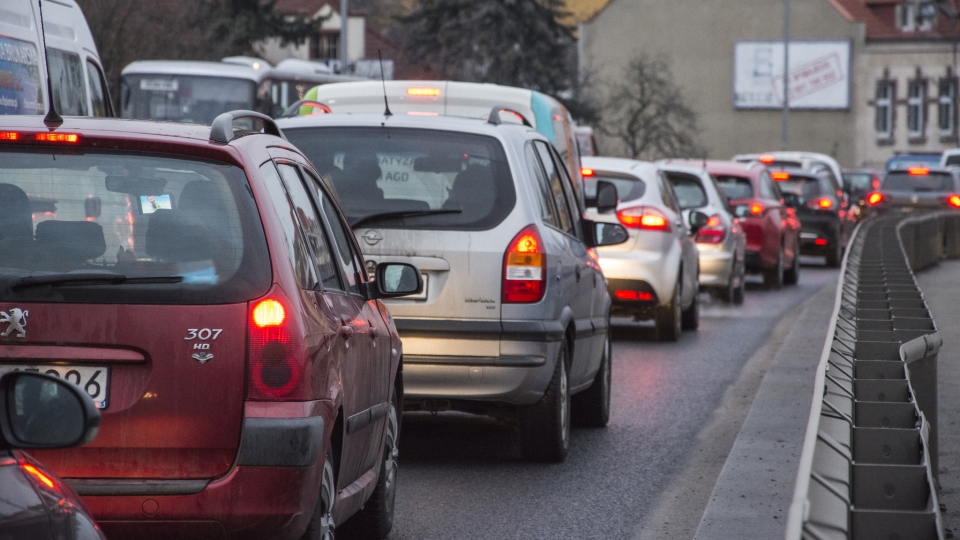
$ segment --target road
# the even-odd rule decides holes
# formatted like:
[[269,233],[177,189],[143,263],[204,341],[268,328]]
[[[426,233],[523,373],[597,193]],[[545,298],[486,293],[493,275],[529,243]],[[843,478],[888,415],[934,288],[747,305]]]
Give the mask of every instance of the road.
[[[614,329],[612,415],[607,429],[574,429],[569,457],[563,464],[537,464],[521,461],[516,431],[492,419],[454,413],[404,415],[395,524],[391,540],[519,538],[539,539],[640,538],[643,526],[657,507],[662,524],[666,494],[677,498],[685,492],[673,484],[683,477],[689,483],[689,470],[701,461],[722,464],[740,426],[728,427],[724,444],[698,445],[698,435],[708,428],[729,387],[746,388],[749,395],[740,396],[748,406],[763,374],[751,374],[757,383],[735,384],[750,375],[743,368],[756,352],[774,354],[765,346],[780,320],[826,285],[835,283],[839,272],[814,265],[804,267],[799,285],[769,292],[752,283],[743,306],[735,307],[713,302],[704,304],[699,332],[685,332],[678,344],[657,343],[651,326],[624,321]],[[696,527],[720,467],[708,467],[700,488],[704,505],[682,511],[685,521],[680,537],[692,538],[685,530]],[[818,356],[822,343],[813,345]]]

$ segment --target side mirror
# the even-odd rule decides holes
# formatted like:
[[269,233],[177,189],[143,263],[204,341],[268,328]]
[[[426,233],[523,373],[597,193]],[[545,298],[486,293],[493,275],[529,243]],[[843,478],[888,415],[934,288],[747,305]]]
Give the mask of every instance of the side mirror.
[[0,376],[0,432],[2,436],[2,443],[11,448],[26,449],[51,449],[83,445],[91,441],[96,435],[100,424],[101,416],[90,397],[83,391],[74,385],[56,377],[37,373],[16,371]]
[[782,193],[783,197],[784,203],[787,207],[792,208],[798,208],[802,206],[804,202],[802,197],[796,194],[792,193]]
[[599,213],[607,213],[615,211],[619,203],[619,198],[616,187],[613,183],[602,180],[597,180],[596,185],[596,197],[586,199],[586,206],[596,208]]
[[709,217],[705,213],[694,210],[689,213],[688,219],[691,234],[695,234],[708,223]]
[[583,224],[585,235],[585,244],[589,247],[597,247],[615,245],[625,243],[629,238],[629,233],[623,226],[618,223],[597,222],[588,220],[583,220]]
[[423,277],[418,269],[414,265],[403,263],[381,263],[376,266],[374,280],[372,294],[368,294],[369,298],[393,298],[422,293],[424,284]]

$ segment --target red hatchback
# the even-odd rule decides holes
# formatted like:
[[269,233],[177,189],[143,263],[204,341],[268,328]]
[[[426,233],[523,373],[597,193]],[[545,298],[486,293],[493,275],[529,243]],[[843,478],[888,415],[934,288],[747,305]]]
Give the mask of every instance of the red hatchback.
[[96,440],[80,448],[30,452],[80,493],[109,538],[331,538],[334,527],[345,522],[370,539],[387,535],[392,523],[401,399],[401,342],[381,298],[418,292],[423,283],[416,268],[402,264],[379,264],[374,282],[367,280],[360,251],[332,196],[308,161],[266,116],[243,111],[219,116],[211,127],[120,120],[69,118],[59,125],[45,125],[40,117],[0,117],[0,314],[0,370],[37,369],[73,382],[88,393],[102,411],[102,424]]
[[784,284],[796,284],[799,279],[800,263],[799,258],[800,232],[801,226],[794,209],[786,207],[778,187],[765,167],[758,163],[746,163],[715,161],[707,161],[705,169],[715,177],[719,186],[726,196],[747,237],[746,256],[746,269],[763,275],[764,283],[768,288],[779,288]]

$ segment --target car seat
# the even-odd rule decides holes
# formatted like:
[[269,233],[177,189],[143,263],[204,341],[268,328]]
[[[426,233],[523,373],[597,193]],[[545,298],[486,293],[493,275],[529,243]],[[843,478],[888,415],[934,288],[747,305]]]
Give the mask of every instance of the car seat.
[[482,219],[491,213],[497,201],[498,195],[497,188],[490,166],[472,165],[458,174],[455,178],[448,198],[441,207],[445,210],[461,210],[459,221],[463,223],[472,223]]
[[40,222],[36,227],[36,243],[39,249],[43,252],[46,265],[65,270],[75,269],[87,261],[103,256],[106,251],[106,244],[102,227],[98,223],[83,221],[66,221],[51,220]]
[[36,261],[36,248],[33,238],[33,221],[29,198],[25,192],[16,185],[2,183],[0,187],[0,266],[23,268],[34,268]]

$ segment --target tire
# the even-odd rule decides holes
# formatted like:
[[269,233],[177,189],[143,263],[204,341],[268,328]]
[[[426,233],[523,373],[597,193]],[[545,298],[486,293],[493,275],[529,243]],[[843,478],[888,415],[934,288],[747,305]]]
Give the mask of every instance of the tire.
[[763,280],[764,282],[764,286],[768,289],[776,290],[782,288],[784,281],[784,275],[783,262],[784,256],[782,247],[781,245],[776,265],[772,268],[764,270]]
[[590,387],[586,390],[572,397],[572,419],[577,426],[600,428],[604,427],[609,423],[611,385],[612,361],[609,329],[605,338],[604,350],[599,368]]
[[320,492],[314,513],[306,530],[300,540],[336,540],[336,529],[333,514],[333,508],[336,497],[336,485],[334,471],[334,465],[329,450],[325,457]]
[[388,536],[392,529],[394,518],[398,466],[397,462],[400,428],[399,415],[400,411],[398,395],[395,391],[386,419],[387,423],[384,441],[384,448],[378,480],[374,491],[361,509],[345,524],[344,531],[345,535],[358,540],[380,540]]
[[661,306],[657,308],[656,323],[658,337],[659,341],[675,342],[679,339],[681,332],[681,322],[682,315],[680,295],[680,284],[679,279],[675,286],[674,291],[673,298],[668,306]]
[[690,306],[685,310],[683,310],[681,317],[681,329],[683,330],[694,331],[698,329],[700,316],[700,301],[699,286],[697,286],[694,292],[694,296]]
[[742,305],[744,298],[745,279],[743,267],[739,268],[735,260],[729,282],[726,288],[722,290],[720,295],[722,300],[727,303],[735,305]]
[[800,268],[799,253],[795,253],[793,262],[791,268],[784,272],[784,276],[783,280],[785,285],[795,285],[799,282]]
[[732,302],[735,305],[741,305],[744,303],[745,291],[744,275],[741,273],[740,281],[740,285],[734,290]]
[[835,247],[831,251],[826,254],[826,266],[830,268],[839,268],[841,265],[843,253],[843,247],[839,238],[835,243]]
[[544,395],[539,402],[531,406],[520,408],[519,417],[521,452],[524,459],[534,461],[559,463],[564,461],[569,450],[570,438],[570,400],[567,368],[570,354],[569,344],[563,339],[551,381]]

